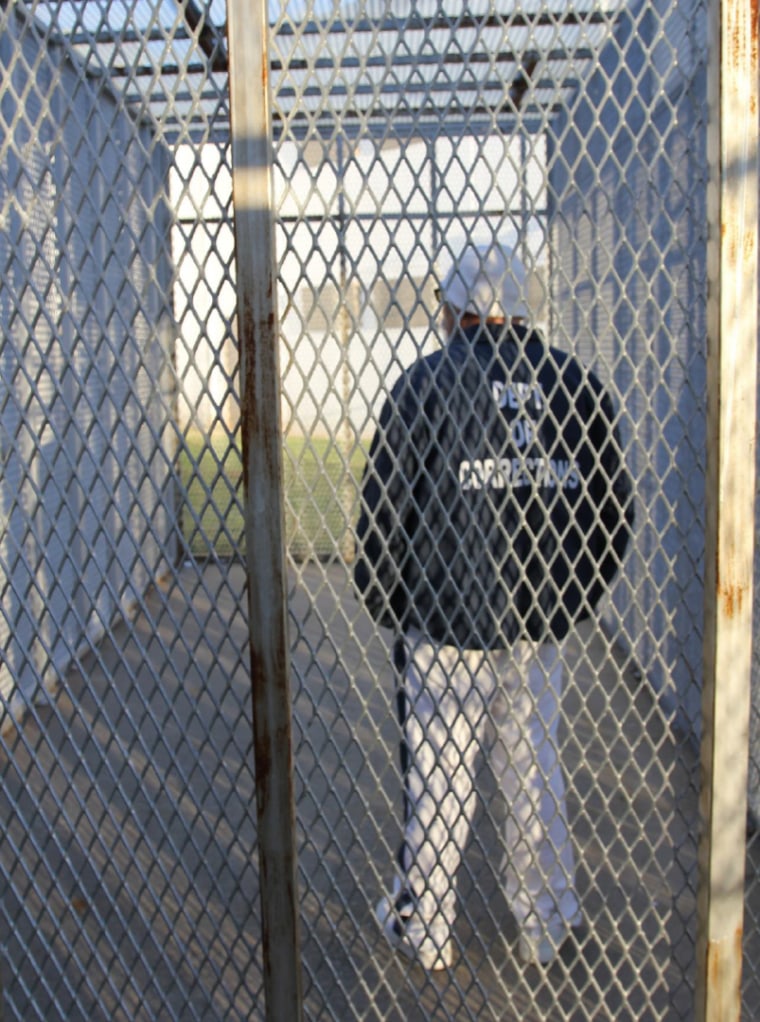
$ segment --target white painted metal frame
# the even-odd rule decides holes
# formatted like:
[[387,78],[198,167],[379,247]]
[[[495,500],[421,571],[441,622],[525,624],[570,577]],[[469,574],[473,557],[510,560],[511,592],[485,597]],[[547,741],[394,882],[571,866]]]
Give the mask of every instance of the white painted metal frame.
[[757,425],[756,398],[758,343],[758,31],[757,6],[747,0],[714,0],[711,6],[711,71],[712,137],[707,147],[712,164],[711,241],[708,364],[708,449],[705,608],[705,663],[703,709],[700,872],[696,1015],[699,1020],[740,1020],[747,800],[747,784],[755,517],[755,448]]

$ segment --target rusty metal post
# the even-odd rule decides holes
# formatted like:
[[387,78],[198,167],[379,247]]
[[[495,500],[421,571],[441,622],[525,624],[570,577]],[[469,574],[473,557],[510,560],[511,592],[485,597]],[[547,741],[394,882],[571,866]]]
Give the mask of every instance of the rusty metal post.
[[736,1022],[740,1019],[750,693],[755,476],[757,331],[758,69],[758,18],[756,0],[714,0],[709,10],[712,25],[710,98],[712,113],[708,152],[712,165],[710,222],[711,228],[708,366],[708,432],[705,636],[705,670],[703,700],[701,820],[699,871],[696,1018],[705,1021]]
[[267,7],[265,0],[227,0],[238,323],[241,352],[243,447],[245,486],[245,531],[253,702],[253,718],[266,1006],[266,1018],[275,1022],[302,1018],[302,991],[296,887],[296,853],[287,618],[287,591],[284,551],[281,417],[280,408],[279,332],[276,308],[276,291]]

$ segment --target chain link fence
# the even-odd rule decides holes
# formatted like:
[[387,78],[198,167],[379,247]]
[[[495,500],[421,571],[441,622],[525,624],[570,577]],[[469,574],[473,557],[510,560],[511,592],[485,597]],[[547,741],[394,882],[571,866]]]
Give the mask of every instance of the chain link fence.
[[[305,1014],[309,1019],[692,1019],[696,981],[698,786],[703,624],[707,359],[707,6],[701,2],[472,3],[301,0],[269,6],[281,388],[299,885]],[[0,770],[0,951],[4,1020],[256,1019],[265,1017],[244,561],[242,465],[225,3],[30,0],[0,7],[1,376],[0,381]],[[360,480],[380,407],[403,367],[441,345],[435,288],[467,241],[515,244],[528,269],[526,295],[540,329],[596,372],[615,397],[625,460],[635,484],[635,538],[599,622],[576,629],[566,647],[561,752],[587,937],[578,956],[541,972],[518,962],[516,925],[497,879],[507,807],[485,759],[477,775],[478,808],[460,874],[455,965],[432,976],[390,953],[372,913],[391,878],[401,823],[400,733],[388,636],[356,600],[351,579]],[[748,836],[742,1018],[753,1019],[760,996],[758,835]],[[757,749],[752,749],[750,804],[758,812]]]

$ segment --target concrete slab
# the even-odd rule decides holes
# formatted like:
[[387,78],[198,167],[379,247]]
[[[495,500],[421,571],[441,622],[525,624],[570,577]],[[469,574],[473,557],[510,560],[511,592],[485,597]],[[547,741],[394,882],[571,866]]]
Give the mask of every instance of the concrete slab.
[[[306,1019],[385,1020],[691,1019],[693,1014],[698,766],[693,748],[673,734],[666,716],[600,631],[585,627],[568,647],[569,675],[565,698],[564,759],[588,940],[575,958],[562,958],[546,971],[522,968],[515,958],[516,929],[494,876],[499,853],[498,822],[505,812],[485,765],[477,777],[481,804],[461,873],[457,960],[451,972],[431,976],[391,954],[373,923],[371,908],[389,879],[399,834],[398,732],[387,643],[355,600],[343,565],[305,564],[291,574],[290,610],[300,888]],[[188,565],[72,672],[48,704],[31,708],[23,725],[0,746],[2,843],[0,850],[0,892],[5,1020],[249,1020],[264,1019],[255,806],[244,578],[240,565]],[[759,1004],[757,842],[749,844],[744,1004]]]

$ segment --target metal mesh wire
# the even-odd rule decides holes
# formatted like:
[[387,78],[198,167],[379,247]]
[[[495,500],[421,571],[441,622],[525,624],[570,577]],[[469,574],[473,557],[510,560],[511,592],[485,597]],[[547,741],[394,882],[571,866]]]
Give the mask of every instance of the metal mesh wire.
[[[270,5],[285,496],[305,1014],[309,1019],[690,1019],[695,983],[697,780],[704,540],[706,220],[705,4],[474,4],[305,1]],[[0,690],[2,694],[0,894],[4,1020],[264,1018],[242,530],[243,501],[224,4],[30,2],[0,11],[0,144],[2,373],[0,379]],[[579,953],[540,971],[518,962],[516,927],[497,873],[508,809],[486,759],[478,762],[476,812],[459,875],[455,965],[435,976],[391,953],[372,915],[391,878],[401,821],[400,736],[388,632],[373,624],[351,584],[359,485],[380,406],[404,366],[441,346],[434,289],[467,239],[516,242],[529,271],[526,295],[546,336],[593,368],[615,396],[624,453],[636,490],[636,534],[599,626],[586,623],[568,641],[560,744],[587,936]],[[749,1020],[757,1000],[757,837],[749,843],[743,1006]]]

